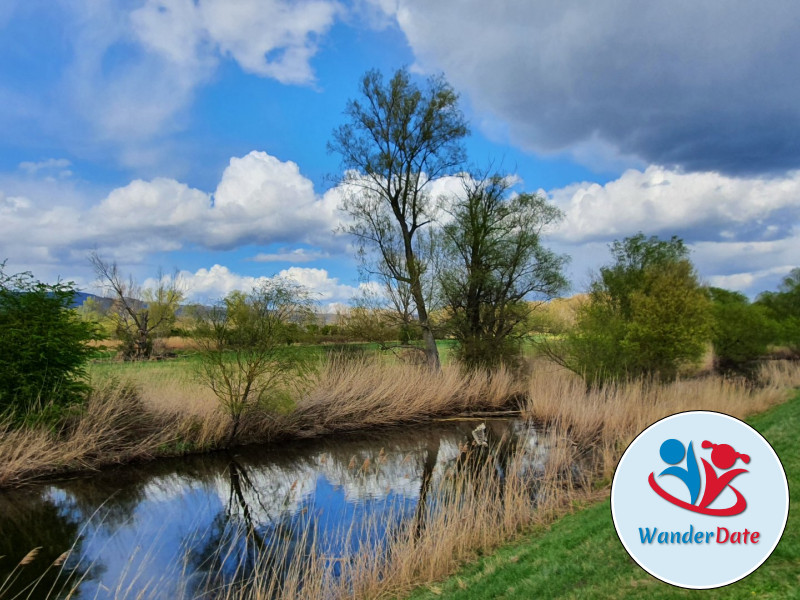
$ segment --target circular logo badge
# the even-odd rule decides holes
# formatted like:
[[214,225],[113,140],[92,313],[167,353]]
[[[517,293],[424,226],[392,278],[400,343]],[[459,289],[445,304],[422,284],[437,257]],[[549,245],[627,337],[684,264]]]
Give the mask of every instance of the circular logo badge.
[[616,531],[627,552],[645,571],[667,583],[685,588],[706,589],[728,585],[748,575],[765,561],[779,542],[788,517],[789,493],[785,472],[774,450],[760,434],[742,421],[721,413],[694,411],[673,415],[656,422],[641,433],[625,451],[615,472],[611,493],[611,511]]

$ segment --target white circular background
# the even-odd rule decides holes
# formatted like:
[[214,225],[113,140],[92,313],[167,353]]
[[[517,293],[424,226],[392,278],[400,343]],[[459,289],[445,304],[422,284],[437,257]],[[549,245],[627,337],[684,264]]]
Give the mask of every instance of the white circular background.
[[[788,517],[789,499],[788,485],[783,467],[773,449],[760,434],[743,422],[724,414],[704,411],[693,411],[676,414],[656,422],[641,433],[626,450],[617,467],[612,484],[611,499],[612,516],[617,533],[627,552],[645,571],[667,583],[685,588],[702,589],[724,586],[745,577],[765,561],[779,542]],[[739,515],[723,517],[699,514],[674,505],[657,495],[648,484],[649,473],[654,473],[657,483],[676,498],[689,502],[689,493],[681,480],[673,476],[658,476],[668,465],[662,460],[659,452],[662,443],[668,439],[677,439],[687,447],[691,441],[704,484],[700,494],[701,499],[706,481],[701,457],[710,462],[711,449],[701,449],[702,441],[708,440],[715,444],[729,444],[738,452],[751,456],[749,464],[738,459],[731,469],[743,468],[749,471],[734,478],[730,484],[741,492],[747,501],[747,508]],[[639,529],[686,533],[692,525],[695,532],[714,531],[709,543],[672,544],[642,543]],[[716,543],[717,527],[724,527],[731,531],[759,531],[759,542],[743,544]],[[727,508],[735,503],[734,493],[726,488],[708,508]],[[685,459],[676,466],[686,467]]]

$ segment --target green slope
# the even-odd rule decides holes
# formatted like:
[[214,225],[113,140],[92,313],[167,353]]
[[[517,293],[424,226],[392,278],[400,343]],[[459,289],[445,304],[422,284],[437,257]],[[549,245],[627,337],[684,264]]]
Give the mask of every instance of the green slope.
[[615,534],[608,500],[566,516],[555,522],[547,532],[533,535],[506,547],[468,566],[445,582],[420,588],[411,596],[414,600],[446,598],[456,600],[563,598],[612,598],[645,597],[649,599],[676,598],[702,595],[704,599],[723,598],[800,598],[800,484],[800,394],[793,400],[748,420],[772,445],[781,458],[789,480],[791,500],[789,520],[783,538],[771,556],[758,570],[739,582],[720,589],[697,591],[674,588],[648,575],[629,558]]

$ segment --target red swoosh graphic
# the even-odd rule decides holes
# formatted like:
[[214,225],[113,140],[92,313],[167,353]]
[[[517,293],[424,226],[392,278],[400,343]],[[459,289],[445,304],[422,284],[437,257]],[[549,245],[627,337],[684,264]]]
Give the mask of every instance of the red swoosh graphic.
[[731,516],[739,514],[746,509],[747,503],[743,495],[733,486],[728,486],[733,490],[736,495],[737,500],[734,505],[728,508],[720,509],[715,509],[697,506],[690,504],[673,496],[661,488],[655,481],[654,473],[651,473],[648,479],[651,488],[660,496],[671,503],[687,510],[698,513],[715,516]]

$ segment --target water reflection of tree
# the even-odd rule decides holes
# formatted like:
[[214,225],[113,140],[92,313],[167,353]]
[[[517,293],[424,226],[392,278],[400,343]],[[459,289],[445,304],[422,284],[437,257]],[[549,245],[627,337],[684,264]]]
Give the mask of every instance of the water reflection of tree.
[[212,589],[231,591],[251,584],[257,572],[260,576],[259,584],[265,584],[264,577],[275,578],[269,583],[275,588],[279,587],[297,553],[304,554],[311,551],[313,539],[309,529],[310,523],[304,510],[296,514],[286,511],[278,518],[261,524],[254,514],[269,516],[273,512],[264,500],[262,491],[253,483],[247,468],[231,457],[226,471],[229,490],[227,502],[215,517],[207,535],[201,544],[192,545],[193,540],[187,540],[189,563],[196,572],[204,575],[195,579],[194,595],[203,594]]
[[[0,494],[0,557],[0,598],[27,598],[44,597],[49,590],[68,590],[81,581],[89,580],[99,576],[103,569],[102,564],[83,565],[78,562],[83,541],[80,535],[80,520],[73,511],[67,510],[43,493],[19,492],[10,491]],[[8,583],[2,584],[27,553],[35,548],[41,548],[31,564],[18,568]],[[63,555],[69,551],[69,558]]]
[[[117,469],[60,485],[72,503],[63,509],[74,522],[72,533],[65,531],[62,537],[71,545],[77,534],[78,524],[102,506],[96,517],[110,534],[131,523],[131,514],[157,518],[146,502],[181,495],[186,488],[193,488],[215,499],[206,504],[218,513],[201,517],[209,526],[203,531],[187,531],[182,542],[186,558],[186,592],[194,596],[219,583],[234,586],[246,585],[257,564],[262,574],[272,572],[277,583],[283,581],[292,561],[315,552],[342,558],[366,543],[379,542],[392,535],[402,517],[420,536],[427,521],[436,513],[446,470],[473,474],[480,465],[495,474],[491,477],[501,482],[510,469],[517,446],[524,441],[508,434],[509,422],[489,420],[487,426],[488,449],[474,447],[459,455],[456,448],[471,439],[470,431],[480,422],[472,421],[399,430],[360,437],[344,436],[282,447],[241,448],[234,457],[223,453]],[[310,485],[322,474],[334,489],[344,486],[345,513],[327,511],[321,521],[313,508],[319,501]],[[335,527],[342,525],[345,539],[351,518],[355,527],[347,541],[319,538],[315,547],[313,531],[335,536]],[[24,554],[26,541],[17,541],[12,548]],[[342,497],[337,495],[336,510],[341,510]],[[51,562],[63,550],[51,552]],[[0,535],[6,531],[0,516]],[[31,538],[32,547],[43,544]],[[362,536],[362,528],[373,529]],[[47,528],[57,531],[57,524]]]
[[433,479],[434,470],[437,464],[441,441],[441,436],[429,436],[422,468],[420,490],[414,518],[414,534],[416,538],[420,538],[424,525],[428,507],[428,499]]
[[146,500],[145,489],[152,479],[152,475],[146,476],[134,469],[119,469],[112,473],[104,473],[99,476],[82,478],[71,482],[67,488],[71,503],[84,518],[91,517],[96,527],[103,527],[110,535],[128,523],[136,508]]

